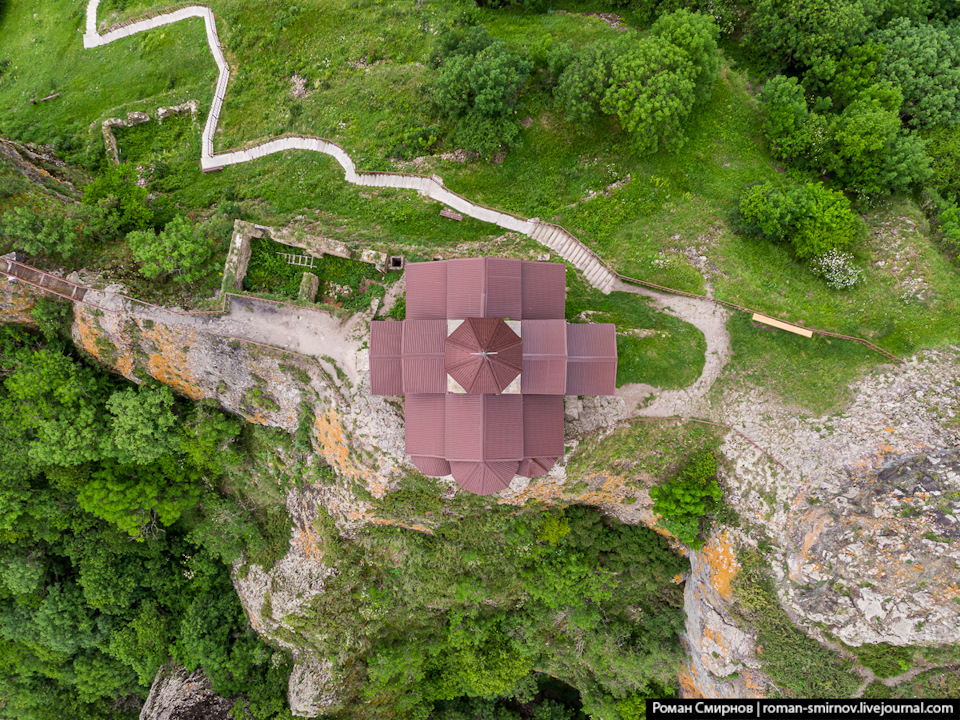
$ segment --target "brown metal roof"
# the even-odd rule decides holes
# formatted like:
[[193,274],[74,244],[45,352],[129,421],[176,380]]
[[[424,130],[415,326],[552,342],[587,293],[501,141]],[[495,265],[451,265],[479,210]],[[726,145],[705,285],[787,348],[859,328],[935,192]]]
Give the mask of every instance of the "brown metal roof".
[[550,394],[563,395],[566,390],[567,345],[566,323],[563,319],[545,320],[526,320],[521,321],[521,333],[523,340],[523,353],[521,383],[521,392],[525,394]]
[[450,319],[460,319],[484,317],[486,280],[484,258],[470,258],[472,259],[451,260],[445,262],[447,273],[446,317]]
[[409,263],[405,265],[406,295],[406,319],[446,319],[447,283],[447,273],[446,262],[427,262],[425,263]]
[[405,394],[418,393],[446,393],[446,376],[444,366],[444,348],[446,336],[446,320],[408,320],[403,322],[404,328],[402,338],[402,356],[403,388]]
[[411,461],[424,475],[432,477],[442,477],[451,474],[450,463],[442,458],[419,456],[412,456]]
[[519,460],[523,458],[522,400],[520,395],[447,394],[445,412],[446,458],[452,461],[457,460],[470,461]]
[[466,320],[446,338],[445,355],[445,368],[447,373],[462,386],[467,393],[499,393],[504,391],[510,383],[522,370],[523,342],[506,323],[496,318],[472,318]]
[[405,401],[405,441],[407,454],[414,456],[424,456],[442,458],[446,458],[445,429],[445,394],[423,395],[407,395]]
[[401,342],[404,324],[396,321],[376,321],[371,323],[370,354],[370,379],[371,393],[375,395],[403,395],[401,355]]
[[550,457],[548,458],[526,458],[520,462],[517,472],[518,475],[530,478],[534,478],[546,475],[560,457]]
[[566,269],[562,263],[550,263],[523,261],[521,268],[522,286],[521,284],[522,312],[521,319],[561,319],[565,317]]
[[523,456],[527,458],[536,457],[558,456],[564,453],[564,397],[559,395],[523,395],[523,413]]
[[617,352],[615,326],[611,324],[568,324],[567,329],[567,344],[568,354],[566,395],[614,395],[616,387]]
[[484,259],[486,284],[484,298],[485,302],[483,317],[496,317],[517,320],[522,319],[522,305],[521,298],[522,276],[521,261],[510,259],[489,257]]
[[451,461],[450,465],[453,477],[461,487],[476,494],[483,495],[495,493],[507,488],[517,471],[520,463],[516,461],[488,462],[473,462]]
[[[546,474],[563,452],[563,394],[613,394],[616,383],[616,338],[614,325],[567,325],[564,319],[565,266],[497,258],[407,264],[407,320],[401,323],[371,322],[370,361],[371,391],[376,394],[406,394],[406,450],[415,466],[428,476],[452,475],[462,488],[484,495],[504,489],[517,473],[531,478]],[[448,374],[462,386],[464,393],[448,392]],[[520,371],[520,393],[504,393]],[[507,318],[521,321],[520,337],[503,321]],[[448,320],[464,320],[448,336]]]

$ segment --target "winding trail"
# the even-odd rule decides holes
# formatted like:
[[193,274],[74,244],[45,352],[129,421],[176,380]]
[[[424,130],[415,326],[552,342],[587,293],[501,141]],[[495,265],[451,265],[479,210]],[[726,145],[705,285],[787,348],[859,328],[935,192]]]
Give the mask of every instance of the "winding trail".
[[[355,163],[344,149],[332,141],[317,137],[298,135],[283,136],[245,149],[215,153],[213,143],[230,78],[230,69],[220,45],[213,9],[202,5],[182,6],[167,12],[119,24],[101,34],[97,31],[97,13],[100,0],[88,0],[83,44],[85,48],[96,48],[139,33],[192,18],[204,20],[208,45],[219,70],[219,74],[214,95],[202,134],[201,167],[207,171],[250,161],[287,150],[308,150],[333,157],[343,168],[346,182],[356,185],[414,190],[463,214],[530,237],[548,248],[582,272],[588,283],[606,294],[614,290],[639,294],[651,298],[659,308],[695,326],[703,332],[706,340],[706,362],[703,373],[694,384],[683,390],[662,392],[652,405],[640,412],[646,415],[700,414],[702,399],[719,374],[729,355],[729,338],[724,324],[730,313],[709,300],[674,296],[624,283],[594,252],[562,227],[534,218],[527,219],[475,203],[446,188],[439,176],[382,172],[368,173],[358,172]],[[646,385],[632,385],[621,390],[631,409],[657,389]]]

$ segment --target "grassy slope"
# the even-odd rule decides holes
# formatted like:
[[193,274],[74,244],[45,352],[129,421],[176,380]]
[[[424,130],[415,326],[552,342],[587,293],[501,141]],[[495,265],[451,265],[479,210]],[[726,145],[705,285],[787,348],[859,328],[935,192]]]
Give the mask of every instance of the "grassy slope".
[[[585,131],[571,126],[536,95],[522,99],[517,117],[530,119],[519,144],[501,164],[437,162],[436,168],[451,187],[481,201],[528,215],[554,219],[577,233],[623,273],[679,288],[703,292],[703,279],[678,251],[693,246],[720,270],[713,282],[717,296],[827,329],[865,336],[898,353],[958,339],[954,321],[960,281],[924,236],[916,242],[935,301],[910,305],[901,301],[890,272],[867,264],[868,283],[849,293],[832,292],[781,249],[735,237],[724,220],[743,186],[758,179],[784,181],[761,141],[758,108],[743,74],[726,67],[711,99],[690,121],[688,145],[679,153],[636,158],[615,123],[601,119]],[[284,131],[299,130],[332,137],[348,148],[362,168],[392,167],[386,159],[405,131],[431,120],[422,87],[434,72],[424,65],[435,32],[459,10],[443,3],[402,1],[385,6],[366,0],[339,0],[295,14],[280,3],[214,0],[213,7],[234,72],[217,142],[221,148]],[[94,145],[100,138],[85,134],[87,124],[128,109],[146,109],[192,97],[208,102],[213,65],[203,46],[199,22],[159,30],[89,52],[79,48],[82,9],[48,1],[30,7],[7,4],[0,39],[0,57],[14,58],[14,67],[0,83],[0,129],[45,141],[78,133]],[[196,134],[168,155],[169,175],[155,185],[185,205],[201,209],[229,197],[241,200],[248,218],[280,223],[308,208],[323,208],[319,221],[337,238],[403,248],[408,255],[430,257],[434,248],[487,239],[492,229],[477,222],[443,223],[435,204],[395,191],[366,192],[344,185],[339,168],[328,159],[295,153],[206,176],[196,172]],[[787,364],[763,361],[790,356],[808,371],[815,359],[842,371],[820,374],[825,394],[836,395],[851,376],[879,360],[827,345],[797,360],[795,339],[779,334],[760,340],[762,330],[734,327],[734,348],[742,367],[756,371],[759,382],[772,382],[792,371]],[[581,45],[616,32],[600,19],[567,14],[538,14],[514,9],[477,11],[491,32],[519,51],[529,52],[548,35]],[[100,17],[127,17],[164,4],[133,2],[117,15],[105,4]],[[630,181],[612,195],[573,205],[590,190],[598,191],[630,175]],[[296,71],[306,79],[309,96],[299,100],[290,97],[287,78]],[[918,214],[913,204],[901,201],[869,218],[875,224],[889,215]],[[64,89],[64,97],[35,107],[24,98]],[[878,249],[869,241],[856,251],[861,264],[876,259]],[[122,138],[156,131],[153,124],[121,133]]]

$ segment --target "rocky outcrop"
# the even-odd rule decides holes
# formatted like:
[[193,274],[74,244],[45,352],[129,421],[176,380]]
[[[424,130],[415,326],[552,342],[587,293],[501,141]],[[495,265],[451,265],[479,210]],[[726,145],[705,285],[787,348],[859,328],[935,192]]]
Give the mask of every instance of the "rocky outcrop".
[[331,670],[332,664],[328,661],[315,658],[308,658],[301,661],[296,662],[291,672],[288,685],[288,699],[292,714],[299,717],[315,717],[328,710],[339,702],[335,681]]
[[848,487],[840,493],[825,497],[816,507],[799,517],[794,535],[797,543],[787,557],[792,603],[808,622],[825,624],[833,635],[851,645],[886,642],[896,645],[942,644],[960,641],[960,605],[952,600],[960,597],[960,520],[960,450],[955,449],[890,460],[877,469],[852,477]]
[[147,699],[139,716],[140,720],[227,720],[234,705],[234,701],[217,696],[213,691],[209,681],[202,672],[190,672],[183,667],[169,662],[162,667],[154,679]]
[[684,697],[739,698],[764,698],[764,691],[769,683],[760,669],[761,665],[755,654],[756,636],[747,629],[741,628],[730,609],[734,599],[732,582],[739,569],[733,535],[725,531],[712,538],[701,551],[690,553],[691,571],[686,579],[684,602],[687,617],[685,639],[690,661],[680,677]]

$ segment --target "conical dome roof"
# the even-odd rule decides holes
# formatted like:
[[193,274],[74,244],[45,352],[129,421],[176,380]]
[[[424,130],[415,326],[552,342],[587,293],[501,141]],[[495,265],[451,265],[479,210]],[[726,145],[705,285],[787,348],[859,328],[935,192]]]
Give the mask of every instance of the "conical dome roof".
[[445,371],[470,394],[497,394],[503,392],[522,370],[522,340],[501,318],[472,318],[466,320],[447,337],[445,347]]

